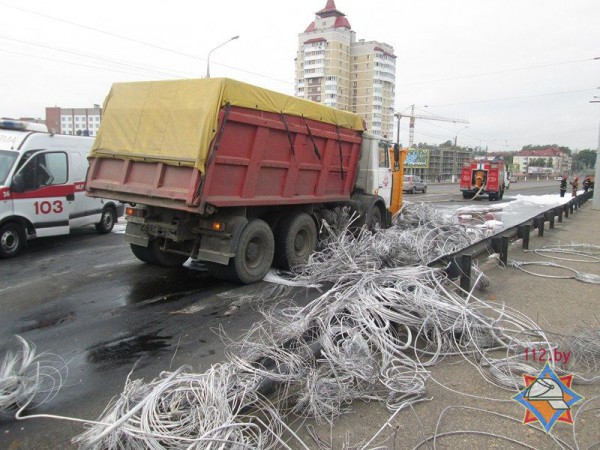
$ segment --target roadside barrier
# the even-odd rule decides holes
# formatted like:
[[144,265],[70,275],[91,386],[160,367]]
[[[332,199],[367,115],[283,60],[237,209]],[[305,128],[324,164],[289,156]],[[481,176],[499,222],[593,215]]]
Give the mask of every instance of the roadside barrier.
[[471,288],[471,263],[473,259],[482,254],[492,251],[499,254],[499,265],[506,267],[508,258],[508,244],[522,238],[522,249],[529,250],[529,239],[531,231],[537,229],[539,238],[544,236],[545,222],[549,222],[549,229],[553,229],[555,225],[555,218],[558,218],[558,223],[563,223],[563,214],[566,219],[593,197],[593,189],[575,196],[563,205],[550,208],[534,217],[504,230],[497,234],[484,239],[455,253],[441,257],[427,265],[431,267],[444,267],[448,277],[452,279],[460,278],[460,287],[465,291],[469,292]]

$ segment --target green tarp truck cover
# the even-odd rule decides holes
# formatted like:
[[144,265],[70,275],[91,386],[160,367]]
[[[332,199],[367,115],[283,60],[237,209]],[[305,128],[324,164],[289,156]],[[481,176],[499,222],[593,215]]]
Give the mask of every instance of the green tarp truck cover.
[[209,79],[115,83],[105,101],[101,126],[93,146],[90,156],[100,158],[119,158],[195,167],[203,173],[211,142],[218,131],[218,115],[220,108],[227,104],[247,108],[304,117],[359,131],[364,131],[364,122],[360,116],[316,103],[226,78]]

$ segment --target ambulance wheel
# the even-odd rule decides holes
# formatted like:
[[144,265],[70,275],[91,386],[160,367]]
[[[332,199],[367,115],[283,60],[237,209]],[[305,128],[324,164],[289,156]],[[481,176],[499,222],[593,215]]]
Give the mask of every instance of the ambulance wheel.
[[99,234],[107,234],[111,232],[117,220],[117,216],[116,211],[113,206],[107,206],[103,209],[100,222],[95,225],[96,229]]
[[155,238],[150,241],[147,248],[149,252],[150,258],[155,264],[164,267],[177,267],[182,265],[189,259],[189,255],[168,252],[161,249],[164,242],[164,238]]
[[236,255],[229,262],[234,280],[245,284],[251,284],[262,280],[272,265],[274,253],[275,242],[272,230],[266,222],[260,219],[254,219],[246,224],[239,237]]
[[5,223],[0,229],[0,258],[3,259],[11,258],[17,255],[23,248],[25,244],[26,238],[24,229],[16,223]]
[[305,213],[292,213],[283,218],[277,228],[275,235],[275,261],[278,266],[285,270],[293,269],[301,265],[306,264],[311,253],[313,253],[316,247],[317,237],[317,229],[314,221],[311,216]]

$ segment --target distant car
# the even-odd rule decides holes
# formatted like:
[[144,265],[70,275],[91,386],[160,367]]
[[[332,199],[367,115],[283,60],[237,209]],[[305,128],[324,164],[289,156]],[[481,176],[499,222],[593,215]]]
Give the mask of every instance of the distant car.
[[511,177],[508,179],[510,183],[516,183],[518,182],[518,178],[514,177]]
[[422,180],[420,176],[414,175],[404,175],[403,180],[403,192],[413,193],[419,192],[426,193],[427,189],[427,185],[425,181]]
[[561,181],[563,177],[560,176],[556,178],[556,181]]

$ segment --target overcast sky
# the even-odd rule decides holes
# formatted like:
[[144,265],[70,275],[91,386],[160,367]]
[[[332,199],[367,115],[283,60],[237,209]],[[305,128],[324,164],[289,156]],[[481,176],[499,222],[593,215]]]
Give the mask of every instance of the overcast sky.
[[[600,0],[370,0],[336,0],[337,8],[345,13],[358,39],[383,41],[393,46],[397,57],[396,110],[403,112],[414,103],[418,113],[470,120],[470,125],[416,119],[415,142],[441,143],[458,135],[458,145],[487,147],[491,150],[517,150],[527,144],[560,144],[574,149],[597,148],[599,136],[600,104],[589,104],[600,91],[600,53]],[[241,36],[211,54],[211,77],[230,77],[289,94],[294,92],[294,63],[299,35],[314,18],[314,13],[325,6],[326,0],[229,0],[214,1],[98,0],[94,2],[63,0],[0,1],[0,117],[45,116],[45,106],[86,107],[102,103],[113,82],[204,77],[208,51],[235,35]],[[401,120],[401,142],[406,146],[408,119]]]

